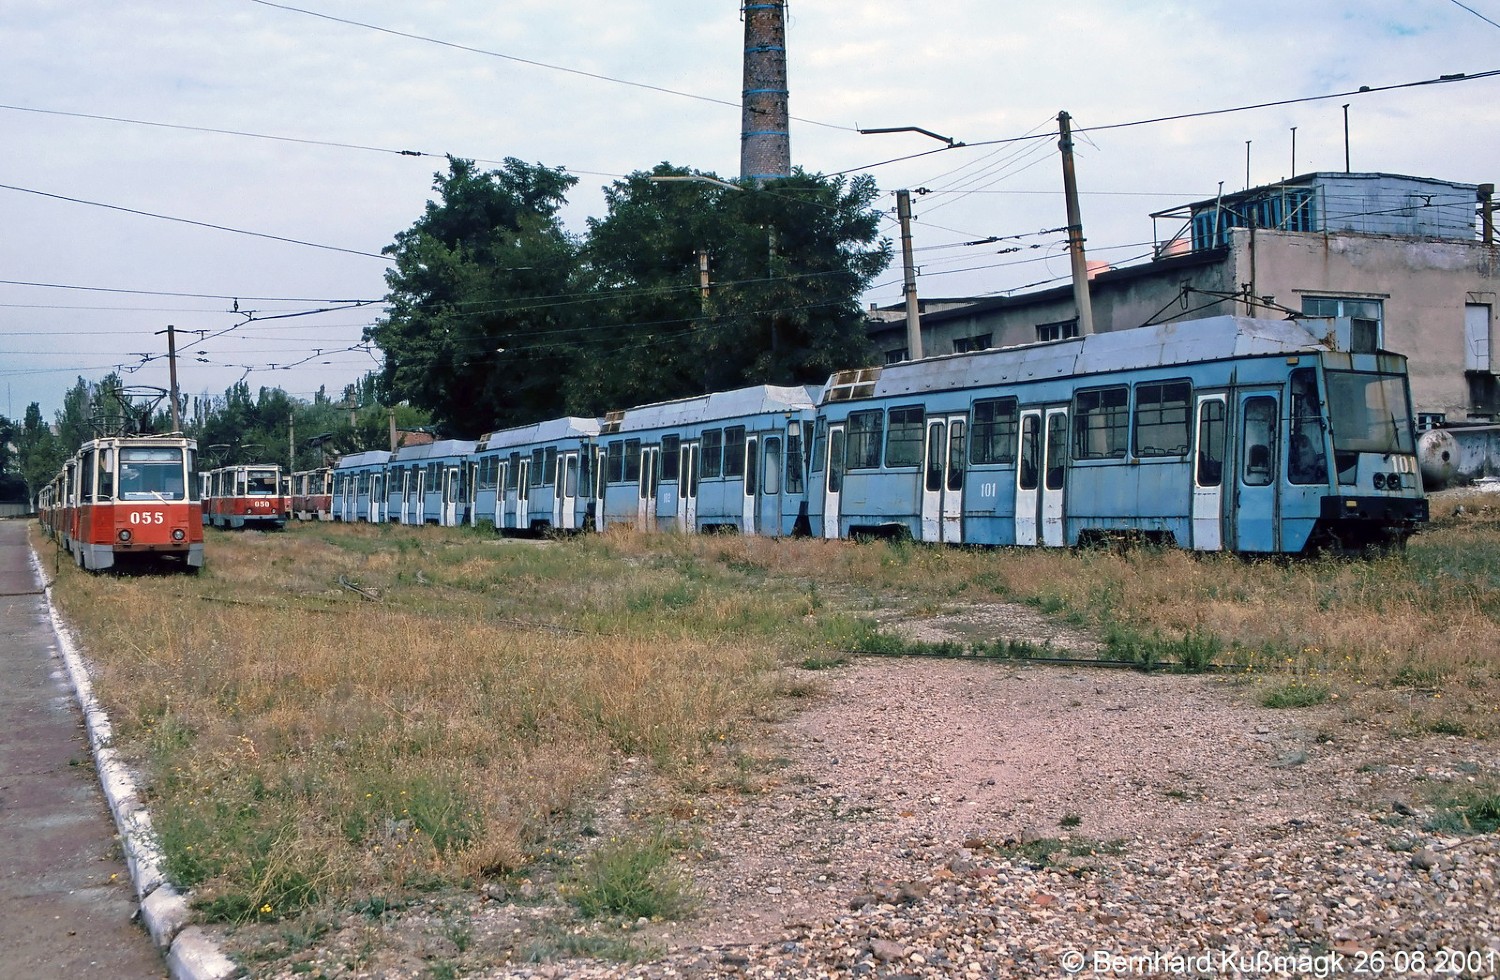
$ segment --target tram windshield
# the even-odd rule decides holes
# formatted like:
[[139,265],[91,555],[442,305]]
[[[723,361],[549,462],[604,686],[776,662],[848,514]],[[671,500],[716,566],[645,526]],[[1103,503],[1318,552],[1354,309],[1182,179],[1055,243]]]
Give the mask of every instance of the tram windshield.
[[248,495],[273,495],[277,493],[279,481],[275,470],[267,469],[265,470],[249,470],[246,475],[247,481],[246,485]]
[[126,447],[120,449],[120,469],[118,489],[118,499],[130,501],[148,500],[155,501],[184,499],[186,483],[182,449],[174,447]]
[[1414,432],[1404,376],[1340,371],[1328,371],[1326,375],[1328,388],[1328,400],[1334,445],[1337,451],[1411,454],[1415,452]]

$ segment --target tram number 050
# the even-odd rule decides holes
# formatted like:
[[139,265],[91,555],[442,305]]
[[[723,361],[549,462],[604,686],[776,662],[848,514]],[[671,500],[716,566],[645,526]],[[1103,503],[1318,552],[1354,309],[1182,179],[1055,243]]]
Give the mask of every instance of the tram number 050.
[[148,512],[132,511],[129,517],[129,523],[133,525],[160,525],[165,523],[165,514],[162,512]]

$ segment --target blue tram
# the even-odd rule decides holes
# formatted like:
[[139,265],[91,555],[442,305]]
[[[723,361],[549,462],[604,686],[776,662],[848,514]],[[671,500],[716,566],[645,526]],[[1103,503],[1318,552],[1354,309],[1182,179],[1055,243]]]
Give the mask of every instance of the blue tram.
[[360,521],[379,523],[387,519],[386,468],[391,456],[391,452],[378,450],[349,454],[341,457],[333,470],[331,512],[334,520],[349,522]]
[[490,433],[481,438],[469,460],[469,524],[489,523],[498,531],[578,530],[592,527],[594,504],[592,469],[600,423],[599,419],[568,417]]
[[638,407],[606,416],[598,438],[596,522],[600,528],[620,522],[646,529],[672,527],[686,532],[730,530],[773,537],[790,535],[806,524],[805,443],[812,424],[817,388],[762,385]]
[[1418,471],[1404,357],[1386,352],[1351,353],[1347,321],[1276,321],[1221,317],[1121,331],[1038,345],[955,355],[835,374],[824,390],[817,412],[808,506],[813,531],[831,539],[863,534],[900,534],[924,541],[997,545],[1067,546],[1115,535],[1136,536],[1203,551],[1300,552],[1317,546],[1346,550],[1403,539],[1428,517]]
[[465,522],[462,505],[467,495],[464,489],[465,463],[474,451],[476,442],[467,440],[442,440],[433,443],[402,447],[392,454],[387,464],[386,515],[389,521],[415,525],[434,523],[444,526],[456,526]]

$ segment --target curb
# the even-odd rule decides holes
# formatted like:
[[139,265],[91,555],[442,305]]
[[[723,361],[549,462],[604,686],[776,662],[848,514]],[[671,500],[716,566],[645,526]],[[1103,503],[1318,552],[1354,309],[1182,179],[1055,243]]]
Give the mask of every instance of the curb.
[[43,584],[42,592],[61,655],[82,713],[100,782],[118,830],[127,867],[139,901],[139,914],[151,938],[163,954],[172,980],[227,980],[240,974],[240,968],[224,954],[200,927],[187,924],[191,916],[188,897],[168,882],[163,869],[164,856],[156,844],[149,813],[141,800],[133,775],[112,746],[112,727],[107,715],[94,697],[88,672],[70,630],[59,617],[51,597],[51,586],[33,548],[28,550],[34,576]]

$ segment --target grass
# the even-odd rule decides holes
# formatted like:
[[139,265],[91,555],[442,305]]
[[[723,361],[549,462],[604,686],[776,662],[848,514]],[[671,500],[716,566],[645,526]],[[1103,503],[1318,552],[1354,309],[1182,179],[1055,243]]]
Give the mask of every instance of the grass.
[[[1053,652],[1022,640],[920,645],[873,624],[964,603],[1019,602],[1101,637],[1105,656],[1150,666],[1229,667],[1265,705],[1331,704],[1399,731],[1489,737],[1500,731],[1500,665],[1490,643],[1461,639],[1500,636],[1500,503],[1467,500],[1465,516],[1444,513],[1402,553],[1363,561],[1259,561],[1148,548],[1120,551],[942,549],[916,545],[611,533],[538,543],[511,542],[469,529],[302,525],[274,535],[210,533],[207,567],[199,577],[89,576],[60,564],[54,597],[86,641],[98,693],[113,717],[117,746],[146,771],[154,823],[174,881],[193,889],[203,917],[243,923],[293,919],[319,909],[400,909],[416,897],[490,878],[537,877],[600,895],[576,906],[583,914],[630,915],[629,895],[667,866],[649,836],[594,852],[596,887],[556,854],[577,854],[580,834],[627,757],[687,793],[698,787],[754,788],[739,767],[755,754],[755,721],[780,716],[853,655],[912,654],[1026,660]],[[680,914],[691,905],[667,893],[647,916]]]

